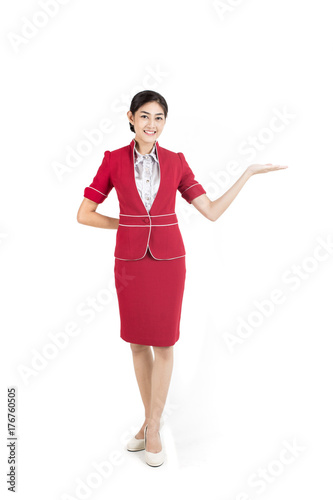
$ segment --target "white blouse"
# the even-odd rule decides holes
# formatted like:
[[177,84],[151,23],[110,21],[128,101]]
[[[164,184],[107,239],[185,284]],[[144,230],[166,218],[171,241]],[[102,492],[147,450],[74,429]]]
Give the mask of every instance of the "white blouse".
[[134,164],[135,170],[135,181],[140,196],[146,208],[148,213],[156,196],[160,182],[160,168],[156,151],[156,142],[151,153],[143,155],[137,151],[136,146],[134,146],[135,156],[135,160]]

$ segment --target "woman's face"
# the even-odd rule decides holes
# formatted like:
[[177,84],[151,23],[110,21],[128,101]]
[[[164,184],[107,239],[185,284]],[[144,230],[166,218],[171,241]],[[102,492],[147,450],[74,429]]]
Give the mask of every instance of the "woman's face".
[[163,130],[165,123],[165,117],[163,109],[160,104],[154,101],[142,105],[134,114],[134,117],[130,110],[127,114],[130,121],[134,126],[136,135],[134,139],[145,142],[153,145]]

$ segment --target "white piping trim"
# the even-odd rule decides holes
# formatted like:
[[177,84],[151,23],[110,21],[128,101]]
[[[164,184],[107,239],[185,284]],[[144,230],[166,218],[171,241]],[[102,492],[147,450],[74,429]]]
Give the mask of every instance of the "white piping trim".
[[[144,254],[141,258],[135,259],[122,259],[118,257],[114,257],[119,259],[122,260],[142,260],[145,256],[147,252],[149,245],[150,234],[151,230],[151,226],[149,226],[149,233],[147,242],[147,246]],[[147,227],[146,225],[145,227]]]
[[165,216],[172,215],[176,215],[176,213],[171,213],[169,214],[154,215],[150,215],[150,217],[156,217]]
[[[166,259],[159,259],[155,257],[152,253],[150,247],[149,249],[152,256],[155,260],[174,260],[182,257],[186,257],[186,254],[172,258]],[[125,259],[117,257],[115,257],[115,259],[127,261],[131,261],[142,260],[143,257],[145,257],[146,253],[145,254],[142,258],[138,259]],[[147,250],[146,251],[147,253]]]
[[127,214],[119,213],[119,215],[127,216],[136,217],[148,217],[146,216],[150,214],[137,215]]
[[123,224],[119,223],[118,225],[120,226],[133,227],[162,227],[167,226],[176,225],[179,223],[177,222],[178,223],[173,223],[160,225],[156,224],[151,224],[150,226],[146,225],[131,225]]
[[178,258],[184,257],[187,255],[185,254],[177,257],[166,259],[159,259],[155,257],[152,253],[150,247],[149,249],[151,254],[155,260],[174,260]]
[[158,217],[162,216],[175,215],[176,213],[165,214],[157,215],[151,215],[148,213],[149,214],[137,215],[127,214],[119,213],[119,215],[135,217],[146,217],[148,215],[151,217]]
[[[134,181],[134,185],[140,200],[142,204],[146,210],[146,216],[150,217],[150,216],[142,200],[138,191],[137,190],[135,178],[135,171],[134,173],[135,167],[135,142],[133,138],[134,145],[133,146],[133,153],[132,158],[133,162],[132,169],[132,177]],[[135,260],[140,260],[144,258],[147,252],[148,246],[149,246],[149,242],[151,230],[151,225],[149,225],[149,232],[147,242],[147,246],[144,254],[141,258],[137,259],[132,259]],[[131,259],[119,259],[122,260],[133,260]],[[154,202],[155,200],[153,200],[153,204]],[[155,198],[156,199],[156,195]]]
[[98,192],[104,196],[107,197],[107,195],[106,195],[95,188],[94,188],[90,186],[88,186],[88,188],[96,190]]
[[[146,250],[143,256],[143,257],[136,259],[125,259],[114,256],[116,258],[115,259],[127,261],[134,261],[141,260],[144,258],[147,253],[148,247],[152,256],[155,260],[174,260],[178,258],[184,257],[187,255],[186,254],[172,258],[168,259],[159,259],[154,256],[153,255],[149,247],[149,243],[151,230],[152,225],[150,223],[149,226],[145,225],[142,226],[145,227],[149,227],[149,233],[148,237]],[[156,197],[160,189],[160,187],[162,179],[161,166],[160,169],[160,182],[158,190],[152,204],[153,205],[156,199]],[[146,212],[145,217],[157,217],[157,214],[156,216],[150,215],[146,208]],[[160,167],[160,161],[158,155],[157,146],[156,148],[156,154],[158,159],[159,165]],[[134,150],[134,146],[133,149],[133,165],[135,166]],[[141,215],[133,215],[131,216],[138,217],[144,217]],[[138,192],[139,198],[140,198],[143,205],[145,208],[145,206]],[[173,215],[176,213],[171,213],[173,214],[162,214],[165,215]],[[135,173],[134,176],[134,182],[136,185],[135,180]],[[125,214],[118,214],[121,215],[127,215]],[[179,222],[175,223],[174,224],[179,224],[177,223]],[[133,138],[134,144],[135,142]],[[124,224],[120,224],[118,225],[122,225]],[[136,225],[133,226],[136,227]]]
[[196,182],[196,183],[190,186],[184,190],[181,194],[182,196],[183,194],[183,193],[192,187],[200,183],[198,182]]

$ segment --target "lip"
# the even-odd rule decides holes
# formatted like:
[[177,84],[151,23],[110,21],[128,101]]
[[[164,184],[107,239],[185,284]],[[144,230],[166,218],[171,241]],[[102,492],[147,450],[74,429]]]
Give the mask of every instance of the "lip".
[[144,130],[144,134],[145,133],[148,135],[152,135],[156,134],[156,131],[154,131]]

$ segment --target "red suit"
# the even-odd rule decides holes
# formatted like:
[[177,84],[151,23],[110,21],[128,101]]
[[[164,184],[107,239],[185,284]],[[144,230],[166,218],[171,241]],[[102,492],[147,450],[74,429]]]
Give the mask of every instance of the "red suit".
[[163,148],[156,142],[157,153],[160,166],[161,177],[158,191],[149,214],[147,211],[138,192],[134,175],[134,138],[129,145],[113,151],[105,151],[103,160],[92,183],[84,191],[84,196],[97,203],[102,204],[114,186],[117,193],[120,208],[119,219],[114,256],[120,259],[133,260],[142,259],[146,254],[148,246],[153,257],[157,259],[173,259],[186,255],[183,240],[179,229],[177,217],[175,213],[176,194],[178,190],[186,201],[190,203],[192,199],[206,192],[202,186],[195,179],[194,175],[182,153],[176,153]]
[[[160,184],[149,213],[141,199],[135,182],[134,165],[134,138],[129,145],[113,151],[106,151],[102,162],[90,186],[85,188],[83,196],[99,204],[103,202],[114,187],[119,201],[119,226],[117,230],[115,252],[115,278],[121,321],[121,338],[132,343],[161,346],[173,345],[179,339],[179,326],[186,271],[185,258],[186,253],[175,210],[177,189],[188,203],[206,192],[201,184],[197,181],[182,153],[176,153],[161,147],[156,141],[156,148],[160,169]],[[135,278],[125,286],[121,279],[124,273]]]

